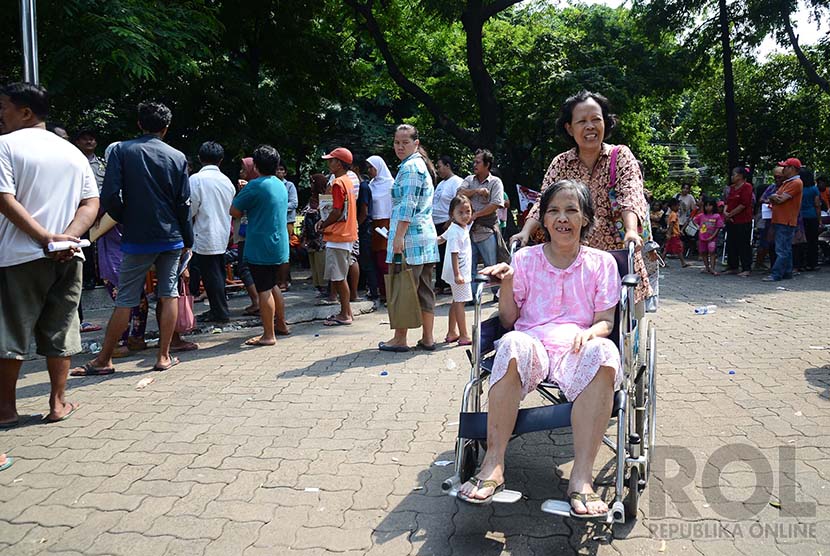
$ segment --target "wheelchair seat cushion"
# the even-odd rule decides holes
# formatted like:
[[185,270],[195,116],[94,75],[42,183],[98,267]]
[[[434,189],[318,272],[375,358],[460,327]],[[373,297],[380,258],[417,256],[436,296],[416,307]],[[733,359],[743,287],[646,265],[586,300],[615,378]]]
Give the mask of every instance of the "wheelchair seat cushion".
[[618,348],[610,340],[603,338],[591,339],[577,354],[568,346],[555,351],[548,351],[541,341],[527,333],[518,331],[510,331],[498,341],[490,379],[491,386],[505,376],[511,359],[515,359],[522,386],[522,397],[535,390],[541,382],[556,382],[560,390],[569,401],[573,401],[593,379],[601,366],[606,366],[615,369],[614,389],[618,389],[623,379]]

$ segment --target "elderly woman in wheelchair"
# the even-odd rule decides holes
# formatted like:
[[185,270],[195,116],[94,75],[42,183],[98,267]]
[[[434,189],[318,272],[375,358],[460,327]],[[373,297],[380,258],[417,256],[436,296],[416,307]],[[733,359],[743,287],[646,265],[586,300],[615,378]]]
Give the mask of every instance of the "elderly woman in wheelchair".
[[458,498],[473,504],[489,503],[496,494],[504,489],[504,456],[515,425],[521,399],[543,382],[555,382],[564,396],[573,403],[571,414],[574,450],[574,464],[568,487],[572,516],[597,518],[608,513],[608,506],[593,490],[593,465],[611,415],[614,393],[623,380],[619,349],[608,337],[612,332],[616,307],[620,298],[620,280],[615,260],[609,253],[584,246],[582,242],[593,223],[594,214],[589,189],[579,181],[563,180],[550,187],[541,198],[540,205],[546,243],[516,252],[512,266],[503,263],[486,268],[481,273],[500,280],[499,318],[503,327],[512,330],[499,339],[490,379],[486,454],[477,474],[461,486],[457,494]]

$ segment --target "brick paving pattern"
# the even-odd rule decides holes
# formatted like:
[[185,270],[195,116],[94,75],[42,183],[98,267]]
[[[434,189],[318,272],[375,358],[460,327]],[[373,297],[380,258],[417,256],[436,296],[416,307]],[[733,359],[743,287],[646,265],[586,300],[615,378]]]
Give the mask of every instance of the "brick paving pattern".
[[[659,316],[658,436],[661,446],[638,522],[617,528],[613,541],[593,526],[545,515],[538,508],[547,497],[563,498],[571,462],[570,433],[532,433],[513,442],[507,454],[507,484],[527,497],[516,504],[472,508],[442,494],[441,483],[453,470],[433,463],[452,459],[461,390],[469,371],[462,348],[394,354],[377,352],[376,343],[390,337],[384,310],[359,317],[351,327],[326,328],[317,323],[299,325],[274,348],[239,349],[252,329],[199,337],[203,350],[182,355],[183,364],[166,373],[147,373],[154,360],[151,353],[117,361],[119,372],[110,377],[71,378],[69,398],[83,405],[68,421],[44,426],[31,416],[17,429],[0,432],[0,449],[17,459],[13,467],[0,473],[0,554],[168,555],[383,554],[692,554],[827,554],[830,543],[830,349],[825,310],[830,273],[826,271],[771,285],[753,278],[709,277],[673,264],[662,284],[662,304]],[[42,359],[25,364],[17,394],[21,415],[45,411],[49,384]],[[610,477],[612,452],[602,447],[596,466],[602,477]],[[694,316],[695,305],[717,304],[716,314]],[[435,337],[443,337],[447,319],[439,318]],[[139,380],[152,374],[154,383],[137,390]],[[747,463],[729,462],[729,456],[743,457]]]

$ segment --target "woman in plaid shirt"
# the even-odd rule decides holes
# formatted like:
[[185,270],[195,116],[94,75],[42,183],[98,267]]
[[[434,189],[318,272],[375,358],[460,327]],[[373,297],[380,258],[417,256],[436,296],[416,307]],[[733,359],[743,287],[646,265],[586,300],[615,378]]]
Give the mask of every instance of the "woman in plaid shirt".
[[[419,143],[418,132],[414,126],[404,124],[397,127],[394,142],[395,153],[401,161],[392,190],[393,205],[390,226],[386,262],[392,264],[396,254],[402,254],[416,281],[422,314],[422,337],[417,343],[417,347],[430,351],[435,349],[433,334],[435,296],[433,288],[433,268],[439,257],[436,232],[432,218],[433,182],[430,169],[431,163]],[[409,350],[407,343],[407,329],[396,329],[393,339],[379,344],[379,349],[385,351],[405,352]]]

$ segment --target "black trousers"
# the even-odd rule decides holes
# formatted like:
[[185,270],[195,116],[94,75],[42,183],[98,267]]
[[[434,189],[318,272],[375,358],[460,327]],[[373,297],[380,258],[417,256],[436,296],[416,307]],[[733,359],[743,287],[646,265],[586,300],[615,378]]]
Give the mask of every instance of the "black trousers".
[[203,255],[194,253],[191,263],[191,267],[197,268],[203,282],[210,306],[210,311],[214,319],[219,320],[225,320],[229,318],[229,312],[225,289],[225,258],[224,254],[212,255]]
[[726,228],[727,236],[726,240],[727,244],[727,263],[728,269],[733,270],[738,269],[739,263],[742,271],[747,272],[751,271],[752,261],[751,230],[752,223],[739,224],[735,223],[727,223]]
[[806,243],[796,245],[794,251],[794,266],[797,268],[814,268],[818,266],[818,249],[819,251],[818,239],[820,227],[818,218],[803,218],[804,232],[805,230]]
[[[435,272],[435,286],[436,290],[441,289],[447,289],[451,286],[443,280],[441,276],[446,254],[446,243],[440,243],[438,246],[440,259]],[[451,222],[447,222],[436,225],[436,231],[438,235],[442,234],[449,226]]]

